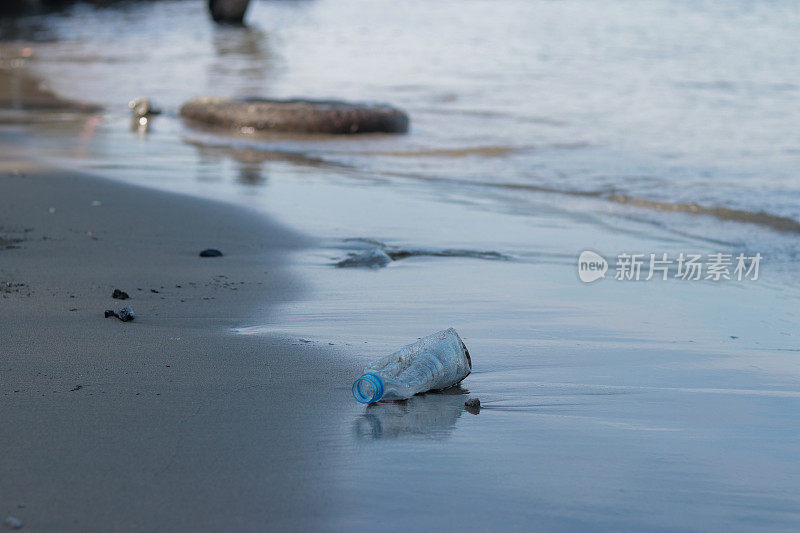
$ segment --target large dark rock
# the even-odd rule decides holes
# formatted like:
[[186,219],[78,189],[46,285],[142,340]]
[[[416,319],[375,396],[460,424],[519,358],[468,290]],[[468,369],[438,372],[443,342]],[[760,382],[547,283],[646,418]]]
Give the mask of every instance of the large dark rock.
[[291,99],[287,100],[251,99],[238,99],[215,97],[203,97],[189,101],[181,107],[180,112],[184,118],[211,126],[246,132],[274,132],[346,134],[379,132],[390,133],[404,133],[408,130],[409,118],[403,111],[384,104],[364,104],[333,101]]

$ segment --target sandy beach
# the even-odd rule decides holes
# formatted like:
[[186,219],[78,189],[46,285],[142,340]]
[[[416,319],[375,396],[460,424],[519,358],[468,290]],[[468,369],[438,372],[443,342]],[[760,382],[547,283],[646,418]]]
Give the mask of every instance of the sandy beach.
[[[432,299],[452,298],[461,278],[446,281],[453,264],[477,277],[483,264],[464,260],[397,267],[389,278],[370,272],[304,265],[320,244],[244,207],[134,186],[18,158],[5,151],[0,204],[0,335],[3,340],[1,493],[5,512],[33,531],[313,530],[340,531],[392,516],[385,530],[472,527],[488,530],[509,517],[508,530],[526,531],[532,521],[548,531],[589,527],[695,530],[693,524],[736,524],[753,514],[770,517],[776,529],[791,528],[796,496],[772,485],[791,487],[792,469],[776,408],[796,405],[794,354],[758,346],[760,341],[777,349],[788,326],[776,324],[773,332],[741,321],[718,331],[700,305],[684,322],[649,307],[649,300],[671,301],[670,287],[622,290],[617,322],[599,331],[589,310],[609,304],[613,286],[587,292],[557,265],[537,265],[528,294],[512,283],[532,267],[512,260],[488,263],[510,281],[492,284],[500,299],[487,310],[505,325],[472,316],[468,302],[479,294],[466,290],[444,315],[464,329],[477,366],[463,387],[398,403],[364,407],[352,400],[349,386],[368,357],[384,353],[443,313],[430,303],[406,305],[404,293],[415,284],[440,285]],[[510,343],[516,329],[530,327],[518,309],[536,295],[538,318],[527,344]],[[303,281],[310,273],[354,295],[321,301]],[[703,287],[700,301],[721,301],[735,307],[741,291]],[[138,318],[125,324],[102,313],[130,304]],[[770,296],[748,291],[756,310],[781,305]],[[481,414],[467,412],[463,404],[470,392],[481,394]],[[199,249],[220,248],[223,258],[200,258]],[[128,301],[111,299],[114,288],[130,293]],[[234,333],[255,322],[258,335]],[[298,307],[313,306],[311,316],[298,315]],[[702,495],[695,488],[696,475],[704,476]]]
[[[27,531],[424,531],[796,531],[800,522],[800,430],[794,422],[800,406],[798,253],[800,140],[796,136],[800,8],[787,0],[730,5],[657,0],[632,8],[625,0],[455,2],[330,0],[252,3],[243,26],[215,25],[204,2],[76,2],[0,19],[0,489],[0,521]],[[183,103],[213,95],[235,98],[341,100],[390,104],[410,117],[407,133],[349,135],[232,131],[197,126],[180,115]],[[455,327],[472,355],[472,372],[459,386],[398,401],[361,405],[350,389],[367,364],[429,333]],[[711,276],[712,257],[761,257],[759,274]],[[148,116],[147,128],[132,120],[128,102],[141,96],[163,112]],[[585,251],[607,270],[591,281],[580,268]],[[688,276],[678,257],[699,256],[704,275]],[[103,314],[126,305],[137,314],[129,323]],[[356,258],[380,252],[386,261],[367,269]],[[639,272],[623,268],[632,254],[644,259]],[[207,247],[222,250],[222,257],[198,257]],[[647,258],[668,257],[660,271]],[[480,410],[464,406],[469,398],[480,398]]]
[[[335,414],[353,367],[338,365],[326,350],[294,340],[234,336],[228,329],[303,290],[284,267],[284,255],[303,246],[303,238],[257,215],[230,206],[151,191],[15,161],[6,154],[0,203],[3,248],[0,258],[0,336],[3,340],[1,488],[5,513],[22,519],[26,530],[84,530],[259,529],[291,520],[315,521],[308,505],[308,486],[317,480],[316,466],[320,445],[312,430]],[[128,324],[103,316],[103,310],[130,305],[138,316]],[[199,258],[198,251],[211,246],[225,251],[222,258]],[[131,295],[125,302],[110,298],[115,287]]]

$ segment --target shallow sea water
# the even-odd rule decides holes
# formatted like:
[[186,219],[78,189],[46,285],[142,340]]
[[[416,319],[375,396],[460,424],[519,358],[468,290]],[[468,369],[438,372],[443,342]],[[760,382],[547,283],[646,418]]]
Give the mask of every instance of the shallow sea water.
[[[316,238],[316,244],[296,257],[296,273],[307,288],[298,299],[238,330],[242,334],[281,333],[302,342],[331,343],[357,367],[439,328],[456,327],[474,356],[475,368],[460,389],[367,408],[354,403],[325,427],[327,519],[337,526],[370,524],[376,516],[401,516],[409,528],[469,525],[477,529],[684,529],[796,529],[800,515],[797,414],[800,409],[797,262],[800,219],[800,142],[795,125],[800,121],[800,7],[794,2],[564,1],[369,2],[320,0],[255,2],[246,28],[213,28],[199,2],[124,2],[112,8],[76,6],[45,21],[31,17],[12,30],[37,53],[28,63],[58,94],[102,104],[106,111],[84,122],[79,136],[48,124],[1,127],[4,138],[33,132],[36,154],[64,165],[148,186],[221,199],[264,212]],[[407,136],[307,137],[224,135],[185,127],[174,114],[181,101],[202,94],[328,97],[389,102],[409,111],[413,128]],[[765,257],[759,281],[578,281],[575,259],[586,248],[612,259],[619,253],[761,253]],[[347,254],[368,248],[367,239],[404,249],[497,251],[509,260],[421,256],[399,260],[380,270],[334,268]],[[129,130],[126,102],[147,95],[166,109],[145,136]],[[483,407],[477,415],[463,409],[467,396],[479,396]],[[763,212],[759,225],[736,221]],[[364,497],[374,502],[373,512],[364,514]],[[334,384],[346,398],[351,383]]]

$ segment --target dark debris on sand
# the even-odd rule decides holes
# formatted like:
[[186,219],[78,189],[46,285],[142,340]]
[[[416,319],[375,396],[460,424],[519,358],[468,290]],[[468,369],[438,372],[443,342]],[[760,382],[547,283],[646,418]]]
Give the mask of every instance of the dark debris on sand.
[[105,310],[105,318],[111,317],[115,317],[124,322],[126,322],[134,320],[136,316],[132,309],[129,307],[124,307],[115,312],[116,311],[110,310]]
[[6,528],[15,530],[23,528],[23,522],[17,518],[12,516],[8,516],[6,520],[3,522],[3,526]]
[[112,298],[121,300],[125,300],[129,298],[129,294],[119,289],[114,289],[113,293],[112,294]]
[[0,280],[0,294],[4,299],[12,295],[21,295],[31,297],[31,291],[27,284],[23,282],[4,281]]
[[20,248],[19,244],[27,239],[27,234],[32,231],[32,228],[17,228],[0,226],[0,250],[5,249],[11,249]]

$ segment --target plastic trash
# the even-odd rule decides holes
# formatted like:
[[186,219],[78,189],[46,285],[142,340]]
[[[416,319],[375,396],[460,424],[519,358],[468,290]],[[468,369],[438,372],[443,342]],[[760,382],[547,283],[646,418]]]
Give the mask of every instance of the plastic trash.
[[470,374],[472,366],[470,355],[464,344],[453,327],[430,335],[404,347],[392,354],[369,364],[361,377],[356,380],[351,390],[356,400],[362,403],[408,399],[416,394],[428,391],[445,389],[459,383]]

